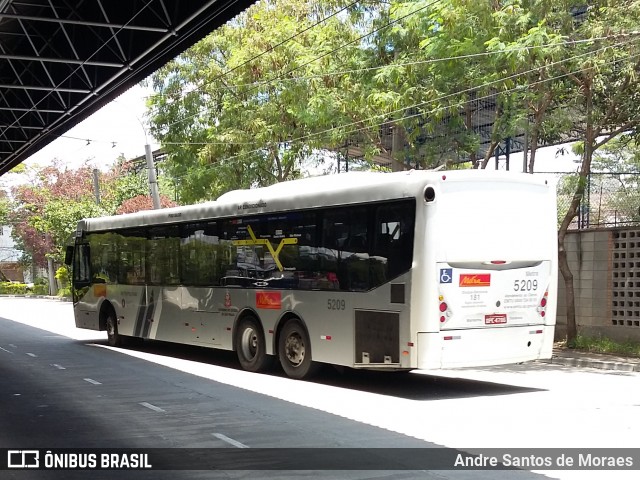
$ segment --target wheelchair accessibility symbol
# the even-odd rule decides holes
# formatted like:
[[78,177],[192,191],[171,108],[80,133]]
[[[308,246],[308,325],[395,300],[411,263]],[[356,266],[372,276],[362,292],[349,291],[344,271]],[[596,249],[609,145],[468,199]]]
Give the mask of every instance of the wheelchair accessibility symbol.
[[452,269],[448,268],[443,268],[445,269],[440,269],[440,283],[452,283]]

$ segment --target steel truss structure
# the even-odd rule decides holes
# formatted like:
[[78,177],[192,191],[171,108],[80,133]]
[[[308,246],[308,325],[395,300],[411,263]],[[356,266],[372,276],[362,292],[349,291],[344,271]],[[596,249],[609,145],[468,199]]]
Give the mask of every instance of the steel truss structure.
[[0,0],[0,175],[5,173],[189,47],[251,5],[256,0],[208,0],[202,1],[150,0]]

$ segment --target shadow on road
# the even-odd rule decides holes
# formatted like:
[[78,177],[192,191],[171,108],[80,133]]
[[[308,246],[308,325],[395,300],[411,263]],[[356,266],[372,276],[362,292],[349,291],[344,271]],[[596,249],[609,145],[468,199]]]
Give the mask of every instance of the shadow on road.
[[[513,385],[459,378],[404,372],[386,372],[368,371],[324,365],[320,372],[309,381],[330,386],[407,399],[424,401],[485,396],[495,396],[534,392],[544,390]],[[132,339],[127,345],[126,349],[157,355],[208,364],[241,371],[235,352],[149,340]],[[263,374],[287,378],[275,360],[274,367]],[[460,370],[460,375],[464,377],[464,370]]]

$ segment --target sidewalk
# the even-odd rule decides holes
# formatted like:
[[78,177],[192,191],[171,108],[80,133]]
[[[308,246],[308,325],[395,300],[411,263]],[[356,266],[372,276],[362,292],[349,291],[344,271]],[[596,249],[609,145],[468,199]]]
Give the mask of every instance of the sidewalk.
[[555,347],[553,351],[553,355],[552,359],[546,360],[541,360],[541,362],[568,366],[572,366],[592,368],[607,370],[631,372],[640,372],[640,358],[625,357],[621,356],[588,352],[560,347]]

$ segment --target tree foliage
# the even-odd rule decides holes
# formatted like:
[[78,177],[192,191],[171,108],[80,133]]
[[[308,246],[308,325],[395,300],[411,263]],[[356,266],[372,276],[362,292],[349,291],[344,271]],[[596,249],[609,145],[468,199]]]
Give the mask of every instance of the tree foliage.
[[345,141],[340,134],[328,134],[320,138],[312,135],[336,124],[350,122],[352,113],[345,101],[346,92],[357,92],[359,88],[351,83],[350,77],[322,76],[327,71],[354,68],[359,49],[355,46],[341,48],[339,56],[328,54],[358,34],[347,16],[333,16],[314,26],[335,10],[334,2],[313,3],[290,0],[281,0],[276,3],[262,1],[216,31],[154,74],[151,82],[158,93],[149,99],[152,130],[169,154],[168,174],[177,180],[183,203],[213,198],[229,189],[265,185],[300,176],[302,167],[313,159],[312,148],[338,146]]
[[[123,201],[121,205],[115,210],[117,215],[136,212],[144,210],[149,210],[153,209],[153,203],[151,197],[148,195],[139,195]],[[164,195],[160,195],[160,202],[161,208],[168,208],[177,206],[176,203]]]
[[[51,165],[25,172],[29,178],[28,182],[12,187],[11,198],[0,199],[0,214],[6,210],[5,222],[13,227],[12,232],[16,246],[23,254],[23,261],[42,267],[46,266],[48,256],[59,262],[63,259],[64,248],[69,242],[75,231],[78,219],[129,212],[152,208],[144,172],[135,172],[130,162],[120,158],[109,171],[100,173],[101,203],[96,203],[93,181],[93,168],[87,163],[77,169],[65,168],[60,160],[53,161]],[[176,205],[164,195],[163,206],[171,206]]]

